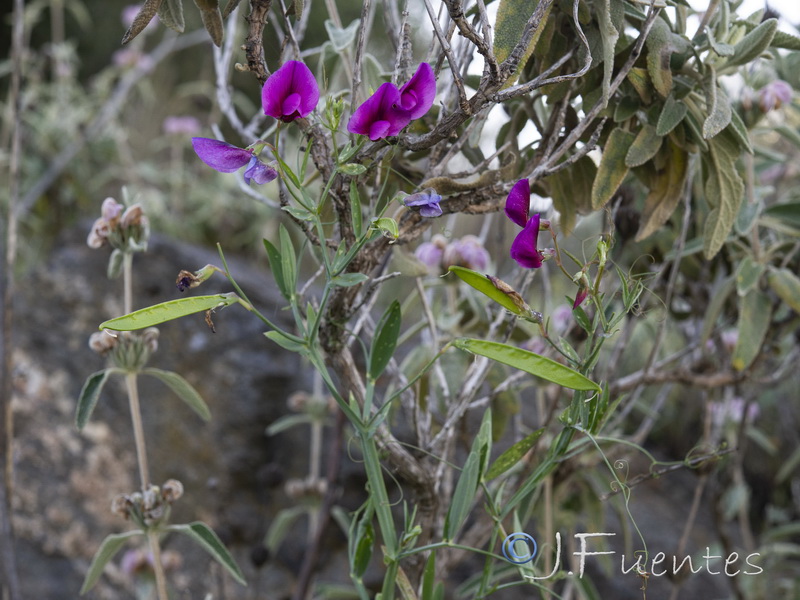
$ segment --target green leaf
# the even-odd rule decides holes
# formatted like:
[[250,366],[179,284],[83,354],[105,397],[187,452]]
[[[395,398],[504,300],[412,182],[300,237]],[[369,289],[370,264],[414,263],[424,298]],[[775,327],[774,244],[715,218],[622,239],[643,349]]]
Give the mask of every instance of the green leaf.
[[740,152],[738,145],[729,133],[724,132],[708,140],[709,151],[704,157],[708,175],[705,185],[705,197],[712,209],[707,218],[704,229],[704,253],[707,259],[711,259],[718,253],[728,236],[738,213],[744,192],[744,185],[735,164]]
[[737,292],[740,297],[746,296],[758,283],[765,270],[765,265],[756,261],[749,255],[743,258],[739,264],[736,271],[736,282]]
[[291,238],[285,227],[281,224],[279,230],[280,251],[281,259],[281,270],[290,300],[295,296],[297,271],[297,259]]
[[[506,60],[520,41],[527,22],[538,6],[538,0],[500,0],[495,25],[493,47],[496,59],[500,63]],[[513,72],[503,86],[507,87],[513,85],[518,78],[520,73],[534,50],[545,28],[552,5],[546,8],[541,22],[542,24],[532,38],[527,48],[524,52],[514,73]]]
[[355,180],[351,180],[349,193],[350,207],[352,219],[353,233],[356,238],[360,238],[362,234],[362,210],[359,192]]
[[800,202],[794,202],[790,203],[776,204],[765,209],[764,215],[789,224],[794,227],[800,228]]
[[336,51],[340,53],[351,45],[355,39],[360,20],[355,20],[343,29],[336,26],[329,18],[324,24],[330,40]]
[[105,369],[94,373],[88,377],[84,384],[80,393],[77,405],[75,421],[78,429],[81,430],[85,426],[94,410],[98,401],[102,389],[112,369]]
[[686,104],[675,98],[674,94],[670,94],[666,99],[662,110],[660,114],[656,128],[657,135],[664,136],[674,129],[684,118],[688,110]]
[[158,15],[161,22],[167,27],[179,33],[183,33],[185,26],[183,11],[183,0],[164,0],[158,10]]
[[305,356],[308,352],[308,347],[301,338],[290,337],[279,331],[270,331],[263,333],[266,337],[280,346],[285,349]]
[[384,313],[377,325],[370,353],[369,368],[369,378],[374,381],[380,376],[388,364],[394,353],[399,335],[401,323],[401,307],[398,301],[394,300]]
[[603,106],[607,106],[609,98],[609,90],[613,74],[615,50],[619,35],[619,30],[623,25],[624,14],[623,3],[619,0],[597,0],[594,5],[597,11],[599,30],[602,43],[603,76],[602,89]]
[[742,371],[749,367],[758,355],[766,335],[771,319],[771,303],[769,297],[757,289],[753,289],[741,300],[740,305],[738,325],[738,337],[732,358],[732,365],[735,370]]
[[292,527],[300,516],[309,511],[309,507],[298,505],[279,510],[271,522],[264,540],[264,544],[272,555],[276,554],[281,544],[287,536],[292,531]]
[[224,11],[223,12],[223,18],[226,19],[235,9],[239,4],[241,0],[228,0]]
[[210,410],[200,395],[188,381],[180,375],[174,372],[153,368],[146,368],[141,371],[143,374],[152,376],[158,379],[168,386],[175,393],[193,410],[205,421],[209,421],[211,417]]
[[749,133],[737,110],[731,110],[731,122],[728,129],[734,136],[739,143],[749,154],[753,154],[754,151],[750,141]]
[[732,115],[731,105],[727,96],[721,87],[717,84],[715,71],[713,66],[708,66],[709,74],[704,86],[705,95],[708,114],[703,124],[702,134],[705,139],[713,138],[731,123]]
[[771,269],[767,277],[768,284],[781,300],[793,309],[796,313],[800,314],[800,280],[791,270],[784,268],[778,269]]
[[206,30],[209,34],[213,42],[217,47],[221,47],[224,31],[224,27],[220,10],[218,4],[218,0],[195,0],[195,4],[199,7],[202,21]]
[[672,43],[672,33],[669,26],[663,18],[656,18],[646,41],[647,55],[646,60],[648,73],[655,89],[663,97],[667,97],[672,90],[673,78],[670,66],[670,57],[674,50]]
[[150,22],[157,13],[162,3],[162,0],[145,0],[129,28],[123,37],[121,44],[126,44],[135,38]]
[[167,528],[169,531],[173,531],[187,535],[202,547],[218,562],[225,567],[234,579],[241,584],[247,586],[246,582],[242,573],[235,561],[216,534],[205,524],[201,522],[194,522],[194,523],[182,525],[172,525]]
[[764,21],[754,29],[744,36],[734,47],[734,52],[732,57],[728,61],[726,66],[745,65],[761,55],[770,45],[777,31],[777,19],[772,18]]
[[620,123],[626,121],[635,115],[641,107],[641,103],[637,97],[625,96],[616,105],[613,119],[615,123]]
[[107,277],[110,279],[116,279],[120,274],[122,269],[124,256],[124,252],[118,249],[114,249],[110,256],[107,271]]
[[435,566],[436,556],[436,551],[432,550],[429,554],[423,574],[423,579],[420,600],[433,600],[434,596],[434,588],[436,577],[436,570]]
[[701,347],[709,339],[714,328],[728,298],[734,290],[735,282],[735,277],[732,275],[723,280],[720,284],[716,285],[711,294],[707,310],[704,319],[703,328],[701,334]]
[[780,48],[797,51],[800,50],[800,38],[780,30],[777,30],[770,45],[775,48]]
[[364,575],[371,559],[374,540],[374,529],[370,520],[366,522],[362,521],[358,524],[357,536],[353,561],[353,574],[359,578]]
[[665,150],[668,157],[663,170],[657,172],[651,184],[642,213],[640,228],[636,235],[635,241],[640,241],[646,238],[659,229],[672,215],[685,191],[684,186],[688,168],[688,154],[669,141]]
[[470,451],[460,475],[445,520],[443,531],[444,540],[454,540],[457,534],[470,512],[482,475],[485,471],[491,449],[491,410],[487,409],[484,413],[480,428],[472,444]]
[[344,273],[334,277],[331,281],[332,284],[340,287],[351,287],[369,280],[368,276],[362,273]]
[[536,430],[521,440],[515,443],[497,458],[485,474],[484,479],[487,481],[491,480],[505,472],[511,468],[520,461],[525,454],[534,446],[545,430],[544,427]]
[[495,342],[466,338],[455,339],[453,345],[458,348],[477,355],[483,356],[521,370],[533,375],[571,389],[601,391],[600,386],[576,371],[550,359],[519,348]]
[[238,296],[234,293],[227,293],[183,298],[169,301],[139,310],[117,318],[106,321],[100,324],[99,328],[121,331],[131,331],[149,327],[195,313],[229,306],[239,301]]
[[292,0],[291,5],[287,8],[286,15],[294,15],[296,21],[301,21],[304,8],[304,0]]
[[734,47],[730,44],[719,42],[715,39],[712,28],[706,28],[706,33],[711,47],[719,56],[724,57],[732,56],[734,53]]
[[362,164],[354,163],[348,163],[338,166],[338,171],[345,174],[345,175],[354,176],[360,175],[366,172],[366,166]]
[[283,276],[281,254],[275,246],[265,238],[263,242],[265,249],[266,249],[271,270],[276,283],[282,295],[288,300],[290,300],[290,295]]
[[503,281],[489,275],[484,275],[472,270],[458,266],[450,266],[448,271],[453,273],[466,283],[513,313],[527,319],[541,322],[541,315],[532,311],[519,294]]
[[285,415],[275,420],[266,428],[265,433],[268,436],[273,436],[299,425],[310,424],[314,422],[314,418],[310,415],[306,413],[302,413],[298,414],[291,414]]
[[590,157],[584,156],[571,165],[549,176],[544,180],[554,205],[560,216],[559,226],[565,234],[571,232],[575,225],[577,214],[589,214],[592,210],[592,186],[597,174],[597,167]]
[[624,162],[629,148],[635,139],[633,134],[617,126],[611,133],[604,147],[597,173],[592,188],[592,208],[599,211],[614,195],[630,170]]
[[629,167],[637,167],[647,162],[653,158],[661,147],[663,137],[657,133],[656,128],[649,124],[645,123],[637,134],[626,155],[625,160],[625,164]]
[[85,576],[83,585],[79,593],[82,595],[89,591],[96,583],[104,571],[105,567],[128,540],[138,535],[144,535],[143,531],[138,529],[119,534],[114,534],[107,536],[94,556],[91,564]]
[[315,215],[311,212],[303,208],[289,205],[285,205],[280,208],[298,220],[308,222],[315,220]]
[[399,237],[399,228],[397,223],[394,219],[387,217],[384,217],[373,220],[371,226],[381,232],[386,237],[395,240]]

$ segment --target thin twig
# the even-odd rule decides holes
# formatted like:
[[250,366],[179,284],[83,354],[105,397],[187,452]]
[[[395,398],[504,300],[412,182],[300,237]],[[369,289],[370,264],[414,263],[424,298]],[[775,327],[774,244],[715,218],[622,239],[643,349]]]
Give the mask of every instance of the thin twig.
[[359,104],[359,98],[358,94],[362,81],[362,64],[366,42],[366,37],[372,21],[372,0],[363,0],[361,16],[357,33],[355,57],[354,56],[351,96],[351,101],[354,105]]
[[453,50],[442,29],[434,10],[430,0],[424,0],[425,6],[434,29],[434,33],[439,43],[441,48],[448,60],[453,80],[458,92],[459,98],[459,105],[464,113],[471,114],[471,110],[467,101],[466,93],[460,72],[459,65],[454,56]]

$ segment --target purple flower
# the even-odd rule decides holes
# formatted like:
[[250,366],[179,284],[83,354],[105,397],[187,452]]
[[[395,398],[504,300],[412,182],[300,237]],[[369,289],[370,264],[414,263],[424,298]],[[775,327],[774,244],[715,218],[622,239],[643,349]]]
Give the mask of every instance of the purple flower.
[[588,295],[589,290],[588,287],[582,285],[579,289],[577,294],[573,303],[573,310],[577,308],[584,302]]
[[433,104],[436,93],[436,83],[432,67],[427,63],[421,63],[415,73],[410,80],[399,89],[400,99],[398,103],[401,108],[409,112],[409,116],[411,120],[416,120],[426,114]]
[[506,214],[510,220],[521,227],[525,227],[528,221],[530,206],[530,183],[528,179],[524,179],[517,182],[513,187],[508,195],[505,210]]
[[546,221],[542,222],[538,213],[529,217],[530,197],[530,184],[528,179],[524,179],[517,182],[513,187],[508,196],[505,208],[506,215],[516,224],[524,228],[517,236],[510,247],[510,255],[517,263],[526,268],[540,268],[546,254],[537,248],[538,234],[541,224],[546,227],[550,224]]
[[462,266],[477,271],[484,271],[487,267],[490,258],[488,252],[483,246],[478,237],[471,235],[467,235],[459,239],[455,240],[445,248],[443,259],[443,266],[446,269],[453,265]]
[[410,112],[399,107],[400,99],[400,92],[393,84],[388,82],[381,85],[376,92],[356,109],[348,123],[348,132],[369,136],[372,141],[391,136],[396,136],[411,121]]
[[266,80],[262,89],[262,106],[265,114],[285,122],[289,122],[301,117],[305,117],[313,111],[319,101],[320,93],[316,80],[308,67],[300,61],[288,61]]
[[222,141],[208,138],[192,137],[192,143],[195,151],[202,161],[215,170],[225,173],[233,173],[243,166],[247,165],[244,175],[245,182],[249,184],[252,179],[259,185],[274,180],[277,176],[277,171],[260,160],[251,149],[242,149]]
[[445,237],[439,234],[435,234],[432,238],[430,242],[425,242],[419,245],[415,252],[415,257],[428,267],[429,272],[439,272],[444,251],[447,245],[447,241]]
[[764,86],[759,92],[759,103],[761,110],[765,113],[778,108],[783,104],[791,103],[793,92],[792,87],[785,81],[777,79]]
[[257,184],[263,184],[271,181],[277,178],[278,173],[275,169],[265,164],[254,154],[253,154],[243,175],[245,182],[249,185],[252,178]]
[[190,135],[199,132],[201,128],[199,121],[194,116],[169,116],[164,119],[162,126],[164,133],[169,134],[179,134]]
[[424,217],[436,217],[441,216],[443,212],[439,204],[443,197],[435,193],[435,189],[429,188],[421,192],[407,196],[404,200],[404,204],[409,207],[418,206],[420,214]]

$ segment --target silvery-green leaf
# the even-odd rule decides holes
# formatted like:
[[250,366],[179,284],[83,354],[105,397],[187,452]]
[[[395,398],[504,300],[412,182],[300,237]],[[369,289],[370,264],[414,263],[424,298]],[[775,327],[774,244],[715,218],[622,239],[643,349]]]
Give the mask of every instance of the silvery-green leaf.
[[751,365],[759,353],[771,321],[771,303],[769,297],[757,289],[752,289],[740,302],[738,326],[738,336],[732,359],[733,368],[741,372]]
[[153,376],[161,381],[165,384],[205,421],[209,421],[211,417],[210,411],[205,402],[196,390],[187,380],[177,373],[154,368],[146,368],[142,370],[142,374]]
[[161,5],[158,10],[158,15],[161,22],[166,26],[178,33],[183,33],[185,26],[183,11],[183,0],[163,0]]
[[106,537],[98,550],[95,554],[91,564],[85,576],[83,584],[80,593],[82,595],[89,591],[96,583],[102,574],[106,566],[114,557],[127,541],[135,536],[144,535],[143,531],[137,529],[120,534],[113,534]]
[[705,139],[713,138],[729,125],[732,118],[731,113],[732,111],[730,102],[727,96],[716,80],[716,74],[712,65],[707,68],[709,72],[704,87],[706,100],[707,116],[703,124],[703,128],[702,132]]
[[733,66],[746,64],[758,57],[769,47],[774,37],[777,30],[777,19],[772,18],[763,22],[747,34],[734,47],[734,54],[729,60],[726,66]]
[[356,20],[350,23],[346,28],[342,29],[338,27],[330,20],[326,20],[324,24],[330,40],[336,51],[340,53],[351,45],[355,39],[356,34],[359,26],[360,20]]
[[205,524],[201,522],[194,522],[194,523],[183,525],[171,525],[166,529],[186,535],[192,539],[208,552],[213,558],[223,566],[236,581],[243,585],[247,585],[243,575],[240,569],[231,555],[217,535]]

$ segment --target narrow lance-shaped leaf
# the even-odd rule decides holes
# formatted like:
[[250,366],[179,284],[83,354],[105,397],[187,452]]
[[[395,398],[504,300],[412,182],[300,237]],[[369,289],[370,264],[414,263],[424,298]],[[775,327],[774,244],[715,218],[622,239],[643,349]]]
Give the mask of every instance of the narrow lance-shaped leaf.
[[645,122],[636,136],[625,157],[625,164],[629,167],[637,167],[649,161],[656,155],[662,144],[663,137],[657,133],[656,128]]
[[129,539],[139,535],[144,535],[144,531],[138,529],[120,534],[113,534],[106,537],[97,551],[87,572],[80,593],[82,595],[89,591],[96,583],[102,574],[106,566]]
[[126,44],[135,38],[150,22],[157,13],[162,3],[162,0],[146,0],[135,17],[133,22],[125,34],[122,40],[122,45]]
[[187,380],[177,373],[154,368],[146,368],[142,370],[142,374],[153,376],[161,381],[165,384],[174,392],[193,410],[205,421],[209,421],[211,417],[210,410],[200,395]]
[[75,422],[79,430],[85,426],[94,410],[98,401],[102,389],[111,371],[110,369],[104,369],[89,376],[85,382],[80,394],[77,405]]
[[602,43],[603,74],[602,91],[602,100],[605,107],[608,103],[610,86],[613,73],[615,49],[619,36],[619,28],[622,24],[624,8],[620,0],[600,0],[596,5],[598,12],[599,29]]
[[297,271],[297,259],[293,243],[287,229],[281,224],[279,230],[280,249],[281,261],[281,271],[289,298],[294,297],[296,291]]
[[263,239],[263,243],[267,252],[269,262],[273,277],[282,295],[288,300],[290,300],[290,294],[283,275],[282,260],[280,251],[267,239]]
[[393,356],[399,335],[401,323],[401,308],[399,303],[396,299],[390,305],[377,324],[372,346],[370,351],[369,372],[370,379],[374,381],[379,377]]
[[614,195],[630,170],[625,162],[628,150],[634,140],[633,134],[617,126],[611,133],[604,148],[596,176],[592,188],[592,207],[597,210],[603,207]]
[[714,207],[707,217],[704,229],[704,252],[707,259],[713,258],[721,248],[731,230],[739,210],[744,192],[744,184],[738,172],[735,164],[739,154],[739,146],[726,131],[708,141],[709,149],[705,163],[709,173],[705,186],[706,200]]
[[771,303],[769,297],[757,289],[753,289],[741,300],[738,324],[738,336],[732,359],[733,368],[741,372],[749,367],[758,355],[766,335],[771,319]]
[[209,34],[213,42],[217,47],[221,47],[223,37],[224,29],[221,12],[220,12],[218,0],[194,0],[200,10],[201,18],[205,28]]
[[453,494],[452,501],[445,520],[443,533],[445,540],[453,540],[456,536],[472,507],[482,474],[485,470],[491,448],[491,409],[486,409],[484,414],[481,426],[475,438]]
[[656,127],[656,131],[657,135],[664,136],[673,130],[684,118],[688,109],[685,103],[675,98],[674,94],[670,94],[666,99],[658,120]]
[[183,33],[185,27],[185,23],[183,13],[183,0],[163,0],[158,12],[159,19],[163,24],[178,33]]
[[544,432],[544,428],[540,428],[514,444],[499,456],[490,467],[485,475],[484,479],[488,481],[498,476],[507,471],[520,461],[525,454],[532,448]]
[[240,569],[231,555],[224,545],[212,529],[202,522],[194,522],[194,523],[182,525],[172,525],[167,528],[169,531],[173,531],[187,535],[202,547],[218,562],[227,569],[236,581],[243,585],[247,585],[243,575]]
[[[496,59],[500,63],[506,60],[520,41],[523,31],[528,20],[534,12],[538,4],[538,0],[501,0],[498,6],[497,16],[494,34],[493,48]],[[551,10],[552,4],[545,9],[540,25],[523,54],[514,73],[512,73],[504,85],[506,87],[513,85],[516,81],[522,69],[534,50],[543,32]]]
[[768,275],[768,282],[770,286],[780,299],[793,309],[796,313],[800,314],[800,279],[792,272],[788,268],[772,269]]
[[670,217],[676,208],[684,192],[684,186],[688,165],[688,157],[686,153],[670,141],[666,149],[669,158],[663,170],[657,173],[645,202],[640,227],[635,239],[641,241],[659,229]]
[[226,307],[240,301],[236,293],[227,293],[204,296],[190,297],[169,301],[132,312],[126,315],[109,320],[100,324],[99,328],[121,331],[131,331],[149,327],[185,316],[196,313],[213,309]]
[[466,338],[460,338],[453,342],[454,346],[465,351],[483,356],[521,370],[546,380],[571,389],[601,391],[600,386],[578,372],[550,359],[522,349],[504,344],[482,340]]
[[488,275],[484,275],[472,270],[458,266],[451,266],[448,270],[453,273],[466,283],[516,315],[538,322],[542,322],[542,316],[531,309],[520,295],[507,284],[497,278]]
[[726,66],[742,65],[750,62],[759,56],[769,47],[774,37],[777,30],[777,19],[772,18],[763,22],[751,31],[734,46],[734,52],[732,57],[728,61]]
[[712,138],[718,134],[731,123],[732,115],[732,111],[730,101],[724,91],[718,84],[716,80],[716,73],[713,66],[709,66],[707,78],[704,86],[705,90],[706,104],[708,114],[703,124],[703,128],[702,132],[705,139]]

